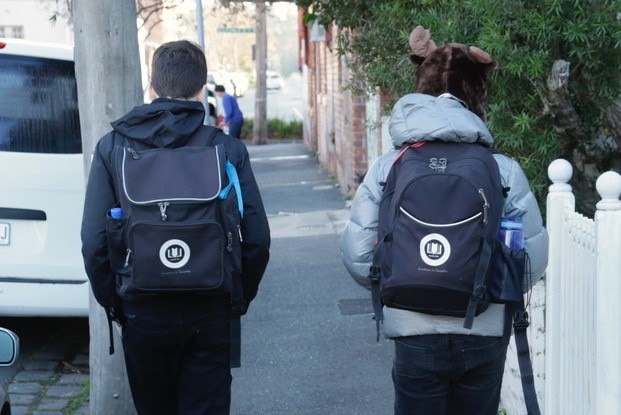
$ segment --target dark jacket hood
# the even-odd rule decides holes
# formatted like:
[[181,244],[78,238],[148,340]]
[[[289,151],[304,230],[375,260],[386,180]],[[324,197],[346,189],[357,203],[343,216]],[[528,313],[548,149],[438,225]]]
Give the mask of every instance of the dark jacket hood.
[[113,130],[127,137],[150,146],[165,148],[173,148],[185,145],[188,139],[204,122],[205,111],[202,103],[195,101],[186,101],[158,98],[151,103],[135,107],[127,114],[121,118],[111,123]]

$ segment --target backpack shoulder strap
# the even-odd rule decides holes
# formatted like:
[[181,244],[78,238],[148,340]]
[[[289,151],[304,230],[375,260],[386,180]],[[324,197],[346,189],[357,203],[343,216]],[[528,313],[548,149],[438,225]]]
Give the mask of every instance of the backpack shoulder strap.
[[399,161],[405,152],[409,149],[413,149],[418,148],[424,145],[425,145],[426,141],[421,141],[409,145],[405,145],[403,146],[398,154],[393,161],[393,165]]
[[200,146],[205,145],[210,146],[214,146],[213,143],[217,135],[222,132],[222,130],[212,126],[202,125],[196,131],[190,138],[186,144],[187,145],[193,145]]

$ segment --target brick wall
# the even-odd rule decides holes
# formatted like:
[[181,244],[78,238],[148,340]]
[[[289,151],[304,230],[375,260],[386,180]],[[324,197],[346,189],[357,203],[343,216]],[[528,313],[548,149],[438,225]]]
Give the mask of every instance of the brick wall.
[[334,175],[345,193],[352,195],[368,167],[366,119],[366,96],[353,93],[346,87],[350,77],[347,58],[336,54],[336,40],[340,30],[334,25],[327,29],[326,41],[310,42],[308,38],[302,39],[306,53],[305,63],[306,67],[308,95],[304,140],[307,147],[317,153],[318,160],[325,169]]

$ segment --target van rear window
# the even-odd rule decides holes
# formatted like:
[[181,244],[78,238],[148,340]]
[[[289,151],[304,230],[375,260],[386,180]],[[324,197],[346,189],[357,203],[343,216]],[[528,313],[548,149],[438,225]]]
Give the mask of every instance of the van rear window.
[[78,153],[82,151],[75,75],[73,62],[49,59],[0,54],[0,151],[39,153]]

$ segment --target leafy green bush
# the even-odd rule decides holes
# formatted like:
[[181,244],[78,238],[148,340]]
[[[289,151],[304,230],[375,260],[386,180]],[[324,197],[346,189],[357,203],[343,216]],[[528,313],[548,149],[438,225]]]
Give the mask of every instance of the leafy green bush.
[[[350,54],[354,85],[365,85],[371,91],[376,87],[394,100],[414,89],[414,68],[409,61],[408,35],[419,24],[431,30],[432,37],[438,45],[455,42],[478,46],[490,53],[500,66],[491,79],[488,112],[488,125],[496,140],[498,149],[518,159],[524,168],[540,198],[544,195],[547,184],[546,170],[548,163],[561,155],[580,165],[587,162],[598,164],[599,170],[608,169],[610,160],[619,160],[619,149],[613,148],[614,155],[590,161],[589,141],[602,134],[606,110],[620,93],[621,39],[621,9],[619,0],[380,0],[369,2],[365,0],[298,0],[298,4],[310,8],[310,18],[317,18],[323,23],[336,22],[344,30],[339,41],[339,52]],[[575,139],[549,109],[547,79],[553,64],[558,58],[570,62],[568,100],[578,116],[585,140]]]
[[[303,125],[301,121],[286,121],[279,119],[268,119],[267,122],[268,138],[275,139],[297,139],[302,138],[303,130]],[[245,119],[240,135],[242,140],[252,140],[254,119],[250,118],[251,119]]]

